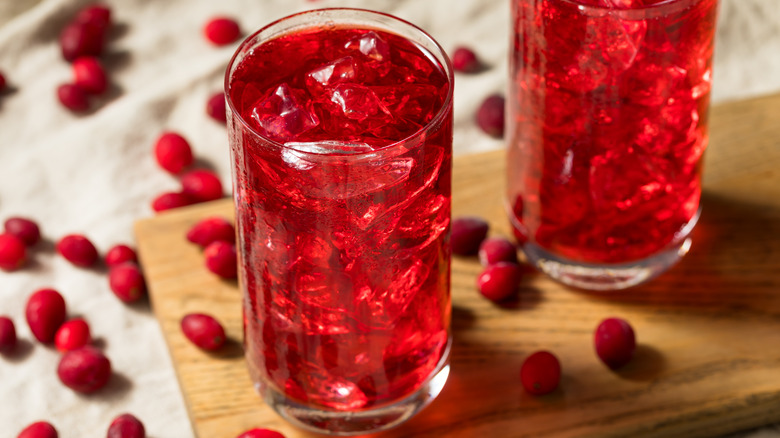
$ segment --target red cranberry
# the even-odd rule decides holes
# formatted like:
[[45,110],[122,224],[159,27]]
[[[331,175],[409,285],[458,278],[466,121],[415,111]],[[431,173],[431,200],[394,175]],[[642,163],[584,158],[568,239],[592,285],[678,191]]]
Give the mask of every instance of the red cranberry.
[[72,66],[74,77],[74,83],[88,93],[97,94],[101,94],[105,92],[107,88],[107,77],[104,68],[97,58],[93,57],[80,57],[73,62]]
[[478,289],[483,296],[492,301],[498,302],[507,298],[517,291],[520,282],[522,278],[522,269],[518,264],[509,262],[498,262],[488,266],[479,276],[477,280]]
[[57,252],[74,265],[82,267],[88,267],[94,265],[98,259],[98,253],[96,248],[90,240],[84,236],[79,234],[71,234],[60,239],[56,245]]
[[24,241],[15,235],[8,233],[0,233],[0,269],[7,271],[12,271],[17,269],[24,265],[27,259],[27,250]]
[[214,241],[205,248],[204,252],[205,264],[207,269],[220,277],[229,279],[237,277],[237,258],[236,245],[232,243],[221,241]]
[[0,316],[0,354],[4,354],[11,353],[14,349],[17,343],[17,339],[14,322],[6,316]]
[[11,217],[6,220],[4,224],[5,231],[10,234],[14,235],[23,241],[28,246],[35,245],[40,239],[40,231],[38,225],[31,219],[20,217]]
[[239,435],[237,438],[286,438],[280,432],[268,429],[254,428],[255,429],[248,430]]
[[223,327],[216,319],[209,315],[197,313],[186,314],[181,321],[181,329],[185,336],[194,344],[200,348],[207,350],[215,350],[223,346],[226,341],[226,336]]
[[164,132],[157,140],[155,144],[154,151],[157,162],[162,168],[174,174],[178,174],[185,168],[191,165],[193,161],[193,154],[190,146],[186,139],[177,133],[169,132]]
[[193,200],[188,196],[180,192],[167,192],[159,195],[152,201],[152,209],[156,212],[160,212],[193,204]]
[[488,266],[500,262],[505,262],[518,263],[517,253],[517,249],[515,245],[505,238],[501,237],[491,237],[484,240],[479,247],[478,256],[480,261],[483,266]]
[[504,136],[504,130],[505,100],[503,96],[499,95],[491,95],[484,100],[478,109],[476,116],[476,120],[478,125],[484,132],[493,137],[500,138]]
[[598,356],[609,368],[614,369],[621,367],[629,362],[633,356],[636,348],[636,343],[634,330],[628,322],[619,318],[607,318],[600,323],[597,327],[594,334],[594,342],[596,351]]
[[199,221],[189,229],[186,235],[187,240],[200,246],[205,247],[216,241],[222,241],[234,243],[236,239],[235,230],[231,222],[224,218],[220,217],[209,217]]
[[146,291],[145,281],[142,273],[139,267],[133,262],[126,262],[111,267],[109,271],[109,286],[113,293],[122,301],[128,303],[134,302],[143,297]]
[[115,418],[110,425],[107,434],[107,438],[144,438],[146,437],[144,425],[139,419],[129,413],[125,413]]
[[2,72],[0,72],[0,91],[1,93],[4,89],[6,85],[6,80]]
[[72,22],[64,28],[59,37],[59,42],[63,57],[70,62],[81,56],[98,56],[102,53],[104,45],[106,28],[98,23],[92,22]]
[[138,261],[136,253],[133,249],[126,245],[118,244],[109,249],[105,256],[105,264],[110,267],[116,266],[125,262],[130,262],[137,263]]
[[226,105],[225,96],[224,92],[220,92],[211,96],[208,100],[206,106],[206,111],[209,116],[215,120],[224,124],[227,120],[226,111]]
[[58,433],[56,429],[49,423],[44,421],[39,421],[29,425],[23,430],[18,434],[17,438],[58,438]]
[[453,70],[466,73],[472,73],[477,71],[482,67],[476,55],[472,50],[466,47],[458,47],[454,52],[452,58]]
[[559,384],[561,373],[561,368],[558,359],[552,353],[545,351],[538,351],[526,358],[521,367],[520,375],[522,384],[527,392],[536,395],[543,395],[551,392],[557,388]]
[[212,43],[216,45],[226,45],[236,41],[239,37],[241,32],[238,23],[232,19],[224,17],[215,17],[209,21],[204,28],[205,37]]
[[57,96],[62,105],[74,112],[82,112],[89,109],[89,100],[86,91],[78,85],[74,84],[62,84],[57,89]]
[[471,255],[477,253],[478,249],[488,233],[489,227],[488,223],[482,219],[477,217],[459,217],[452,220],[451,235],[451,241],[452,253],[460,255]]
[[61,358],[57,369],[57,373],[62,383],[75,391],[86,394],[94,392],[105,386],[111,377],[111,365],[109,359],[105,356],[96,348],[89,346],[85,346],[80,348],[66,352]]
[[74,19],[74,23],[89,23],[104,28],[111,26],[111,11],[106,5],[98,4],[94,4],[83,8],[83,9],[78,12]]
[[54,341],[57,349],[62,352],[68,351],[85,346],[91,342],[91,337],[89,325],[83,319],[77,318],[65,322],[60,326],[55,335]]
[[50,289],[42,289],[33,293],[29,298],[26,304],[26,319],[31,331],[36,339],[43,343],[49,343],[53,341],[56,333],[65,320],[66,316],[66,305],[64,299],[56,290]]
[[189,172],[182,176],[181,181],[183,193],[193,199],[201,202],[219,199],[223,196],[223,190],[221,182],[218,176],[212,171],[204,169],[197,169]]

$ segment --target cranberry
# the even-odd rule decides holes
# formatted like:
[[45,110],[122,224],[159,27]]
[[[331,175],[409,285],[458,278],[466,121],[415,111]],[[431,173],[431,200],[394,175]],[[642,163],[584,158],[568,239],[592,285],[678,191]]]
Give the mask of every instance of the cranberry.
[[27,259],[27,250],[24,241],[15,235],[8,233],[0,233],[0,269],[7,271],[13,271],[23,266]]
[[458,47],[454,52],[452,58],[453,70],[466,73],[472,73],[476,72],[481,68],[481,64],[476,55],[472,50],[466,47]]
[[75,391],[86,394],[94,392],[105,386],[111,377],[111,365],[109,359],[105,356],[96,348],[89,346],[84,346],[77,349],[66,352],[60,360],[57,370],[58,376],[62,383]]
[[80,87],[88,93],[95,94],[101,94],[105,92],[107,88],[107,77],[104,68],[96,57],[80,57],[73,62],[72,66],[74,77],[74,84]]
[[18,434],[17,438],[58,438],[58,433],[56,429],[49,423],[44,421],[39,421],[29,425],[23,430]]
[[126,245],[118,244],[109,249],[105,256],[105,262],[107,266],[111,267],[127,262],[132,262],[137,263],[138,259],[135,250]]
[[54,341],[57,349],[62,352],[68,351],[85,346],[91,342],[91,338],[89,325],[83,319],[77,318],[65,322],[60,326],[55,335]]
[[79,11],[75,17],[74,22],[83,24],[87,23],[104,28],[111,26],[111,11],[106,5],[98,4],[94,4],[86,7]]
[[186,235],[187,240],[200,246],[205,247],[216,241],[222,241],[234,243],[236,238],[234,227],[231,222],[224,218],[220,217],[208,217],[199,221],[189,229]]
[[71,234],[64,237],[57,242],[56,247],[57,252],[74,265],[82,267],[88,267],[94,265],[98,259],[98,253],[96,248],[90,240],[84,236],[79,234]]
[[224,124],[227,120],[226,111],[226,105],[225,96],[224,92],[220,92],[211,96],[208,100],[206,106],[206,111],[209,116],[215,120]]
[[478,276],[477,283],[480,293],[489,300],[497,302],[507,298],[517,291],[518,286],[522,278],[522,272],[521,268],[518,264],[509,262],[499,262],[490,265]]
[[239,435],[237,438],[286,438],[280,432],[268,429],[254,428],[255,429],[248,430]]
[[185,168],[191,165],[193,161],[193,154],[190,146],[186,139],[177,133],[171,132],[164,132],[157,140],[155,144],[154,151],[157,162],[162,168],[174,174],[178,174]]
[[505,100],[503,96],[495,94],[488,97],[484,100],[478,109],[476,115],[476,120],[478,125],[484,132],[493,137],[500,138],[504,136],[504,130]]
[[14,235],[23,241],[28,246],[35,245],[40,239],[40,231],[38,225],[31,219],[20,217],[11,217],[6,220],[4,224],[5,231],[10,234]]
[[488,233],[489,227],[488,223],[482,219],[477,217],[460,217],[452,220],[451,241],[452,252],[459,255],[471,255],[477,253],[478,249]]
[[42,289],[33,293],[29,298],[26,304],[26,319],[31,331],[37,340],[43,343],[53,342],[56,332],[66,319],[66,305],[64,299],[56,290],[50,289]]
[[239,38],[241,32],[238,24],[234,19],[223,17],[216,17],[208,21],[204,29],[204,36],[212,43],[219,46],[229,44],[235,41]]
[[133,262],[126,262],[111,267],[109,271],[109,286],[113,293],[122,301],[128,303],[134,302],[143,297],[146,291],[145,281],[142,273],[139,267]]
[[0,72],[0,91],[1,93],[4,89],[6,85],[6,80],[2,72]]
[[622,319],[613,317],[602,320],[597,327],[594,334],[594,342],[596,351],[599,358],[611,369],[616,369],[628,363],[633,356],[636,348],[635,334],[633,329],[629,323]]
[[5,316],[0,316],[0,354],[4,354],[11,353],[14,349],[17,343],[17,338],[14,324],[12,320]]
[[121,415],[120,415],[113,420],[110,425],[107,434],[107,438],[146,438],[145,429],[143,423],[137,418],[131,414],[126,413]]
[[551,353],[547,351],[538,351],[526,358],[521,367],[520,375],[522,384],[529,393],[536,395],[543,395],[551,392],[557,388],[559,384],[561,373],[561,368],[558,359]]
[[223,346],[226,341],[226,336],[223,327],[216,319],[209,315],[197,313],[192,313],[184,316],[181,322],[181,329],[185,336],[194,344],[200,348],[207,350],[215,350]]
[[501,237],[491,237],[484,240],[479,247],[478,256],[480,261],[483,266],[488,266],[500,262],[518,263],[517,253],[517,249],[515,245],[505,238]]
[[59,38],[59,42],[62,54],[65,59],[70,62],[81,56],[98,56],[102,53],[104,45],[106,28],[95,22],[72,22],[66,26],[60,34]]
[[152,201],[152,209],[156,212],[158,212],[190,205],[194,202],[190,197],[180,192],[167,192],[159,195]]
[[220,199],[223,195],[223,190],[221,182],[218,176],[212,171],[204,169],[197,169],[189,172],[182,176],[181,181],[183,193],[193,199],[200,202]]
[[86,91],[78,85],[74,84],[62,84],[57,89],[57,96],[62,105],[74,112],[82,112],[89,109],[89,100]]
[[205,263],[207,269],[220,277],[229,279],[237,277],[237,253],[235,244],[223,241],[214,241],[206,247],[204,251]]

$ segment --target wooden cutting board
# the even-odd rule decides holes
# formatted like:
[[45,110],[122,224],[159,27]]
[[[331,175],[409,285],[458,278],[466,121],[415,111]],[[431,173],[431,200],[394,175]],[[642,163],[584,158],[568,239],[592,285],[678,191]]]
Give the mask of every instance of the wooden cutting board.
[[[449,382],[437,400],[407,423],[377,437],[580,437],[584,436],[667,437],[713,436],[780,421],[780,95],[720,105],[711,111],[711,146],[706,156],[702,220],[694,231],[692,251],[677,266],[650,283],[621,292],[594,294],[569,289],[539,274],[529,274],[522,283],[518,302],[501,308],[480,297],[473,284],[481,268],[476,258],[454,258],[452,269],[453,329],[452,371]],[[138,222],[135,227],[140,258],[147,278],[152,303],[172,356],[194,429],[200,438],[231,438],[254,426],[281,430],[289,438],[315,436],[290,426],[263,404],[252,388],[242,357],[240,298],[235,282],[221,281],[204,269],[200,250],[185,240],[185,231],[200,218],[212,215],[233,216],[230,199],[170,211]],[[489,219],[494,235],[509,235],[502,208],[504,157],[503,151],[457,157],[455,161],[453,215],[476,214]],[[600,320],[609,316],[623,316],[635,326],[639,345],[634,361],[615,373],[601,364],[593,351],[592,332]],[[517,374],[524,357],[538,349],[550,349],[560,358],[564,374],[559,390],[546,396],[534,398],[523,391]],[[223,321],[232,343],[218,354],[206,354],[188,343],[179,331],[179,319],[188,312],[208,312]]]

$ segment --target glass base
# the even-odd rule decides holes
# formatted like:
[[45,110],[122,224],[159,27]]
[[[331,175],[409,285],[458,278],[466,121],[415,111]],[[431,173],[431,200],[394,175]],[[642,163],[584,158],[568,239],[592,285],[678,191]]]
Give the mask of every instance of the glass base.
[[584,289],[603,291],[624,289],[644,282],[655,277],[668,269],[680,260],[689,251],[691,244],[691,239],[686,236],[682,241],[660,253],[642,260],[623,264],[590,264],[568,260],[557,256],[532,243],[526,243],[522,248],[529,262],[554,279],[568,285]]
[[267,404],[288,421],[297,426],[317,433],[334,436],[346,436],[367,434],[382,431],[396,426],[406,421],[425,407],[436,398],[443,388],[449,375],[449,356],[450,346],[449,343],[439,364],[428,380],[414,393],[397,402],[372,409],[357,411],[341,411],[325,410],[305,405],[290,399],[286,395],[267,385],[256,384],[256,389]]

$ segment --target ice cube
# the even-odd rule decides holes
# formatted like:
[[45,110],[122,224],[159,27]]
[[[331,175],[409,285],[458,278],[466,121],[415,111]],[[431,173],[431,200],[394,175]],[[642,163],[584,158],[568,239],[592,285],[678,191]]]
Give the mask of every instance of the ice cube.
[[319,125],[319,120],[315,113],[311,110],[309,101],[304,91],[291,88],[288,84],[284,83],[276,88],[263,99],[257,102],[251,112],[251,119],[272,139],[283,142],[293,140],[303,133]]
[[548,73],[546,77],[548,84],[553,84],[562,88],[576,92],[588,92],[593,90],[603,84],[608,75],[608,71],[605,65],[599,56],[588,50],[577,53],[574,58],[573,62],[567,65],[561,69],[557,69],[552,72]]
[[[408,190],[398,190],[383,192],[375,199],[366,204],[354,215],[353,220],[362,229],[366,229],[382,223],[382,218],[400,209],[404,209],[410,204],[416,201],[422,192],[430,189],[431,185],[438,179],[444,155],[444,148],[431,144],[415,149],[417,156],[408,158],[411,162],[404,178],[405,181],[412,171],[412,164],[417,163],[425,168],[420,172],[415,171],[414,174],[417,179],[411,182]],[[400,157],[394,160],[401,160]]]
[[379,129],[393,122],[394,118],[388,110],[373,91],[367,87],[361,85],[344,83],[325,91],[316,101],[320,109],[319,113],[322,119],[322,128],[327,132],[344,139],[357,138],[366,132]]
[[558,229],[570,226],[582,220],[587,215],[589,207],[589,194],[587,184],[582,183],[588,179],[588,160],[589,154],[582,145],[570,141],[557,143],[558,148],[545,148],[544,153],[542,180],[540,184],[539,197],[539,207],[542,222]]
[[375,32],[369,31],[364,34],[355,37],[349,40],[344,46],[346,49],[359,52],[372,60],[382,62],[390,59],[390,45]]
[[604,61],[606,67],[613,75],[624,71],[632,65],[639,51],[647,30],[647,23],[643,20],[628,20],[611,13],[600,17],[588,18],[587,33],[585,44],[592,45],[598,48],[600,56]]
[[283,160],[289,165],[299,170],[305,170],[290,176],[296,187],[310,197],[328,199],[346,199],[367,194],[392,187],[406,180],[414,164],[413,158],[382,158],[370,153],[374,149],[366,143],[327,142],[288,142],[282,153]]
[[301,170],[309,170],[315,167],[318,161],[327,161],[327,157],[316,157],[316,155],[343,155],[360,154],[374,151],[374,148],[366,143],[360,142],[343,142],[324,140],[326,141],[308,142],[286,142],[282,151],[282,157],[283,161],[292,167]]
[[405,119],[415,121],[416,124],[423,125],[429,122],[436,114],[434,111],[440,100],[440,93],[438,88],[434,86],[426,84],[403,84],[405,85],[391,86],[372,87],[372,89],[378,97],[382,103],[394,117],[401,117]]
[[663,201],[674,189],[669,180],[674,174],[672,162],[666,158],[648,155],[629,147],[625,149],[614,149],[593,158],[590,173],[590,190],[593,207],[600,214],[610,214],[613,222],[617,224],[629,223],[660,208]]
[[691,81],[695,85],[692,89],[692,96],[694,99],[698,99],[701,97],[706,95],[710,92],[712,84],[712,71],[711,67],[707,67],[702,74],[700,78],[693,77]]
[[424,263],[421,258],[388,261],[389,265],[372,274],[373,292],[369,298],[362,303],[370,310],[370,314],[375,318],[370,322],[377,327],[388,327],[396,320],[402,316],[428,278],[431,273],[431,267]]
[[682,86],[687,77],[687,71],[684,69],[675,65],[664,65],[648,62],[642,62],[639,69],[639,64],[633,69],[631,74],[627,75],[625,87],[631,90],[630,99],[634,102],[644,105],[653,107],[660,106],[666,103],[670,96]]
[[330,101],[337,104],[344,116],[350,119],[369,124],[376,124],[374,123],[386,124],[392,121],[392,116],[389,111],[372,90],[365,86],[354,84],[339,84],[330,95]]
[[325,374],[322,381],[318,381],[309,388],[309,400],[316,403],[335,409],[347,411],[357,410],[365,406],[369,400],[357,384],[347,379],[331,374]]
[[305,80],[307,88],[314,94],[320,94],[324,88],[330,87],[338,84],[355,80],[357,76],[357,66],[354,60],[351,56],[347,56],[318,67],[308,73]]

